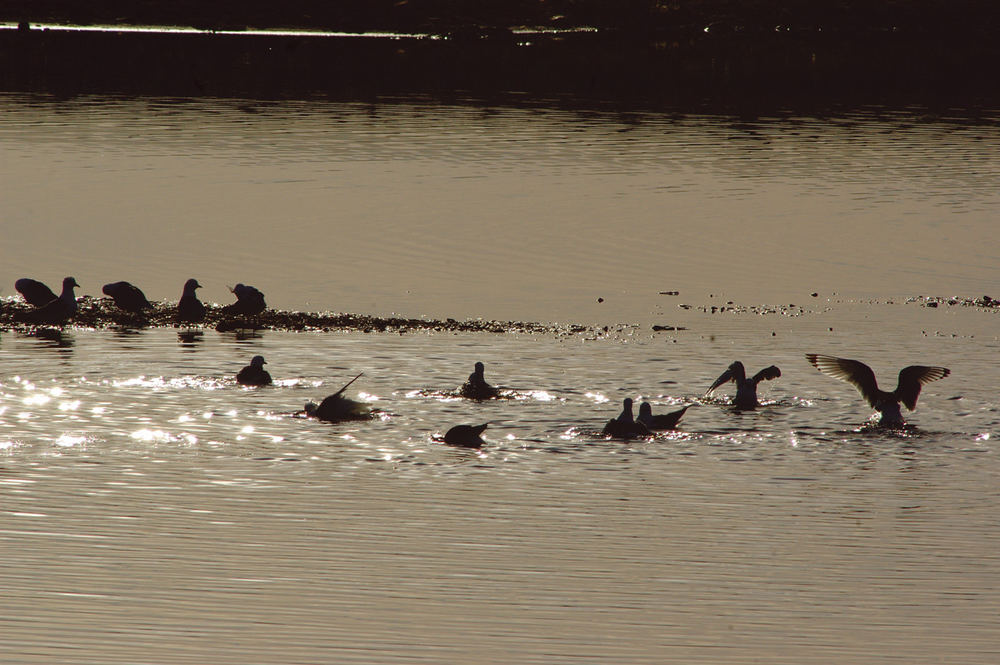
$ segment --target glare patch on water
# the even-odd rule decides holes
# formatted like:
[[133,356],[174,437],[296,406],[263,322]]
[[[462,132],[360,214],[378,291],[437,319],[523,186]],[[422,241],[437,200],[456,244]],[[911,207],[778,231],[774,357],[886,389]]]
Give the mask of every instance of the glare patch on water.
[[601,404],[609,402],[610,400],[608,397],[600,393],[590,392],[586,392],[584,396],[592,400],[596,404]]
[[131,433],[131,438],[140,441],[148,443],[168,443],[176,440],[170,433],[163,430],[145,429],[141,429]]
[[62,447],[68,447],[79,446],[87,442],[88,438],[85,436],[66,434],[62,434],[54,441],[55,445]]
[[117,379],[107,382],[115,388],[144,388],[156,391],[174,390],[188,388],[196,388],[204,390],[217,390],[227,386],[226,382],[215,378],[191,376],[170,378],[138,376],[130,379]]

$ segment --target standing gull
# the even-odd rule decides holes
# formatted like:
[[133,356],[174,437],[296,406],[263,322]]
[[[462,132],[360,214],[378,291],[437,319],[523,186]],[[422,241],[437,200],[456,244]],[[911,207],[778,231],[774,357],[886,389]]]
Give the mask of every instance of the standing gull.
[[197,280],[192,278],[187,280],[184,286],[182,296],[178,303],[177,315],[176,320],[180,323],[198,323],[204,320],[206,313],[205,305],[197,298],[196,289],[201,288]]
[[111,297],[117,307],[127,312],[135,314],[141,313],[144,310],[154,308],[148,300],[143,292],[137,287],[126,281],[117,282],[106,284],[102,287],[102,292],[106,295]]
[[272,384],[272,379],[270,375],[262,366],[267,363],[262,355],[256,355],[251,360],[250,364],[241,369],[237,375],[236,380],[240,385],[251,386],[263,386]]
[[680,420],[690,405],[686,405],[681,409],[666,414],[656,415],[652,415],[652,406],[647,402],[641,402],[637,422],[643,424],[650,430],[662,430],[675,429]]
[[705,394],[706,396],[710,394],[717,388],[730,380],[736,384],[737,392],[732,404],[739,409],[753,409],[759,406],[757,395],[757,384],[763,380],[771,380],[781,376],[780,369],[772,365],[762,370],[750,378],[746,378],[744,366],[740,361],[734,361],[722,375],[718,377]]
[[15,288],[31,306],[41,307],[49,303],[57,297],[55,293],[46,285],[40,281],[29,278],[22,278],[15,281]]
[[486,382],[484,375],[484,364],[481,362],[476,362],[474,368],[474,372],[470,374],[466,383],[462,385],[459,392],[464,397],[476,400],[484,400],[494,398],[498,396],[499,392],[495,387]]
[[73,277],[67,277],[63,279],[62,291],[59,296],[51,300],[43,306],[31,311],[26,312],[15,318],[19,321],[34,324],[63,325],[76,314],[77,306],[74,289],[80,286]]
[[879,426],[897,427],[905,425],[900,408],[900,403],[904,404],[910,411],[914,410],[923,384],[947,377],[951,373],[948,368],[933,366],[907,366],[899,372],[897,388],[890,393],[879,389],[873,370],[868,366],[860,361],[819,354],[805,354],[806,359],[822,373],[833,378],[845,381],[855,386],[871,407],[880,413]]

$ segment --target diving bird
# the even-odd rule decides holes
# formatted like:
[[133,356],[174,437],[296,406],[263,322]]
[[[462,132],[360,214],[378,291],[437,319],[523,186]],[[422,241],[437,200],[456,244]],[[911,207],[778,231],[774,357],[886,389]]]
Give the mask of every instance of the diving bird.
[[899,372],[897,388],[891,392],[886,392],[878,387],[873,370],[868,366],[860,361],[819,354],[805,354],[806,359],[822,373],[833,378],[845,381],[855,386],[871,407],[881,414],[879,424],[888,427],[901,426],[905,424],[901,414],[900,403],[904,404],[910,411],[914,410],[922,385],[949,376],[951,371],[945,367],[912,365],[906,367]]
[[183,288],[182,296],[178,303],[177,314],[176,320],[180,323],[198,323],[203,321],[206,315],[206,309],[204,304],[197,297],[196,290],[202,286],[193,278],[187,280]]
[[360,373],[335,393],[328,396],[318,405],[309,401],[304,408],[307,415],[326,421],[333,422],[348,420],[366,419],[371,417],[370,408],[365,404],[343,396],[344,391],[355,381],[364,374]]
[[236,302],[226,306],[223,309],[223,314],[252,315],[260,314],[267,308],[263,293],[254,287],[239,283],[230,290],[237,298]]
[[63,325],[76,314],[77,306],[74,289],[80,286],[73,277],[65,277],[63,282],[61,294],[37,309],[22,313],[15,318],[19,321],[32,324]]
[[263,365],[267,363],[262,355],[256,355],[251,360],[249,365],[242,368],[237,375],[236,380],[240,385],[251,386],[263,386],[272,384],[272,378],[268,372],[263,369]]
[[780,368],[772,365],[762,370],[750,378],[746,378],[744,366],[740,361],[734,361],[722,375],[718,377],[705,394],[706,396],[710,394],[717,388],[730,380],[736,384],[737,391],[732,404],[739,409],[752,409],[759,406],[757,395],[757,384],[763,380],[771,380],[781,376]]
[[467,382],[462,385],[459,392],[464,397],[476,400],[482,400],[494,398],[498,396],[499,392],[495,387],[486,382],[484,375],[484,364],[481,362],[476,362],[474,368],[474,372],[469,375]]
[[117,307],[125,311],[135,314],[141,313],[144,310],[153,308],[152,304],[148,301],[144,293],[137,287],[126,281],[117,282],[106,284],[102,288],[102,292],[106,295],[111,297]]
[[643,424],[650,430],[662,430],[675,429],[680,420],[683,416],[690,405],[686,405],[681,409],[666,414],[656,415],[652,415],[652,406],[647,402],[640,403],[639,415],[636,419],[637,422]]
[[602,432],[604,436],[610,436],[618,438],[628,438],[649,436],[651,433],[648,427],[644,423],[635,421],[633,414],[633,401],[630,397],[623,400],[623,409],[619,416],[608,421]]
[[41,307],[54,300],[57,296],[48,286],[41,282],[30,278],[22,278],[15,281],[15,288],[31,306]]
[[450,445],[471,448],[478,448],[487,443],[480,437],[487,427],[488,423],[474,426],[468,425],[461,425],[455,426],[449,429],[444,436],[444,442]]

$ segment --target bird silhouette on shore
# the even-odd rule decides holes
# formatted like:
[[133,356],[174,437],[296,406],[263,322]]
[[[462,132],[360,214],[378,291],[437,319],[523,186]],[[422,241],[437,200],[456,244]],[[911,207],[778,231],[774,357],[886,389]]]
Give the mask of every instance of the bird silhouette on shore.
[[250,316],[262,313],[267,307],[263,293],[253,286],[238,283],[230,290],[237,298],[236,302],[226,306],[222,310],[224,314]]
[[494,398],[499,395],[499,390],[485,381],[484,374],[484,364],[481,362],[476,362],[474,368],[474,372],[470,374],[467,381],[461,387],[459,391],[462,396],[474,400],[484,400]]
[[906,425],[901,413],[900,403],[904,404],[910,412],[914,410],[923,384],[942,379],[950,375],[950,369],[942,367],[914,365],[903,368],[899,373],[897,387],[890,393],[879,388],[873,371],[869,366],[860,361],[819,354],[805,354],[806,359],[823,374],[849,383],[855,386],[871,407],[880,413],[879,426],[898,427]]
[[236,379],[240,385],[249,386],[264,386],[273,384],[272,378],[268,372],[262,368],[266,361],[262,355],[256,355],[251,359],[250,364],[242,368],[238,373]]
[[15,290],[20,293],[27,303],[35,307],[42,307],[57,297],[55,293],[46,285],[40,281],[29,278],[21,278],[15,281]]
[[633,414],[633,401],[630,397],[623,400],[623,408],[619,416],[608,421],[602,431],[603,435],[618,438],[630,438],[643,437],[651,435],[650,429],[643,423],[636,421]]
[[681,409],[665,414],[653,415],[651,403],[646,402],[641,402],[639,410],[639,414],[635,421],[645,426],[650,430],[666,430],[675,429],[690,405],[686,405]]
[[705,394],[707,396],[720,386],[731,381],[736,384],[737,391],[732,404],[738,409],[743,409],[747,410],[756,408],[759,404],[757,396],[757,385],[764,380],[771,380],[782,376],[779,368],[772,365],[760,371],[752,377],[747,378],[743,364],[739,361],[734,361],[726,371],[715,380]]
[[102,288],[102,292],[106,295],[111,297],[117,307],[122,310],[134,314],[140,314],[145,310],[152,309],[153,305],[149,302],[144,293],[137,287],[126,281],[117,282],[105,284]]
[[73,277],[67,277],[63,279],[62,290],[59,296],[54,298],[42,306],[30,311],[21,313],[15,317],[16,321],[38,325],[63,325],[77,313],[77,304],[74,289],[80,286]]
[[197,280],[192,278],[187,280],[184,285],[182,295],[178,303],[177,314],[176,319],[178,323],[185,323],[190,324],[203,322],[206,315],[206,307],[198,298],[195,290],[202,287]]

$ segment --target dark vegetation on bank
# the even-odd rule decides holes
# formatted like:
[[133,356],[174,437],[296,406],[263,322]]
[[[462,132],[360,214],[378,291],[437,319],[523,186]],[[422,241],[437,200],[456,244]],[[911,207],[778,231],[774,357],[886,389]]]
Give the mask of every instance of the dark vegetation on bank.
[[[421,94],[435,97],[565,99],[686,108],[710,106],[717,110],[869,104],[961,106],[994,105],[1000,98],[993,76],[1000,61],[1000,3],[981,0],[467,0],[295,0],[272,1],[146,0],[83,2],[76,0],[0,0],[0,19],[8,22],[190,26],[206,29],[303,28],[350,31],[383,30],[441,35],[442,39],[343,39],[205,34],[179,35],[56,32],[35,29],[0,31],[0,89],[58,94],[103,93],[270,98],[317,96],[338,100]],[[593,32],[526,36],[511,30],[519,28],[595,28]]]

